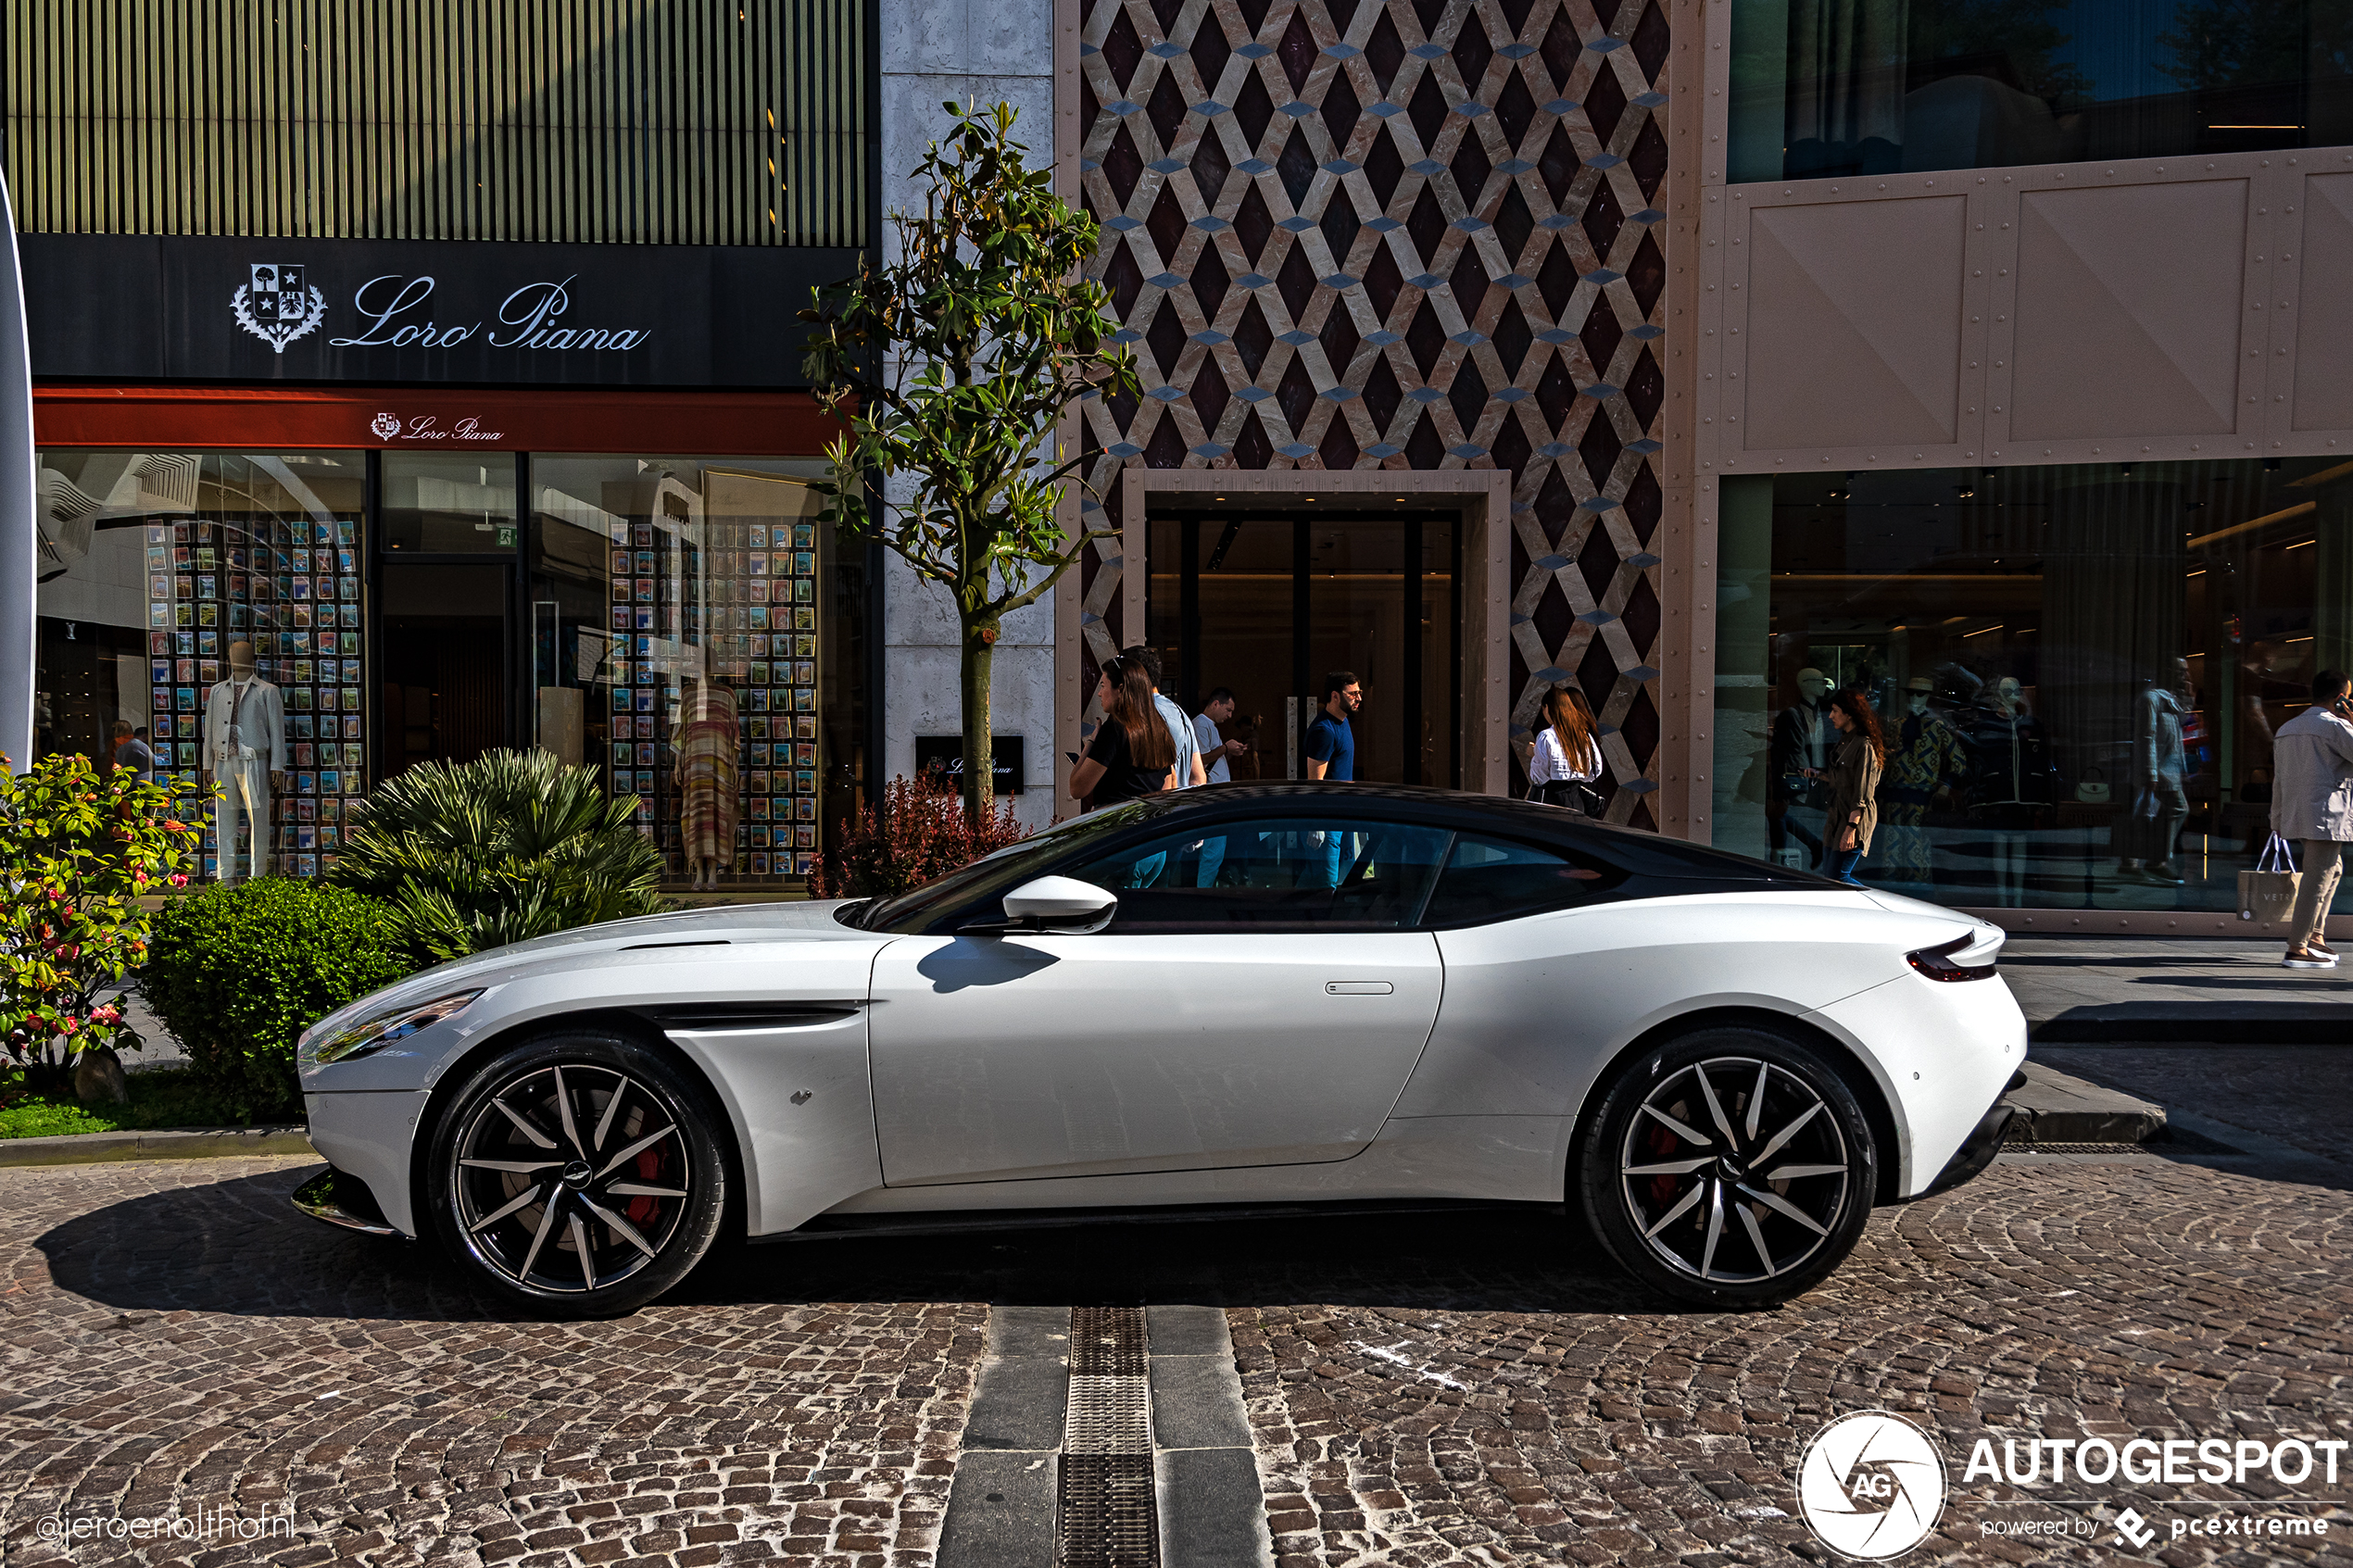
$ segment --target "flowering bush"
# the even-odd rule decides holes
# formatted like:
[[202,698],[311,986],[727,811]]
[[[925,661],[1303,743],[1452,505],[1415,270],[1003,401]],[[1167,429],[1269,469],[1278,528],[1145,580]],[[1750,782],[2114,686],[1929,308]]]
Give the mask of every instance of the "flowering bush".
[[14,1084],[32,1062],[62,1064],[84,1050],[140,1044],[117,1007],[97,997],[146,959],[153,915],[139,902],[143,896],[186,884],[201,836],[195,822],[203,796],[193,784],[143,782],[130,770],[97,771],[84,756],[57,754],[19,773],[0,762],[0,1085]]
[[916,783],[900,776],[888,783],[881,808],[862,807],[811,878],[811,891],[817,897],[891,897],[915,887],[1024,838],[1027,832],[1014,818],[1010,798],[998,803],[975,823],[957,793],[934,776]]

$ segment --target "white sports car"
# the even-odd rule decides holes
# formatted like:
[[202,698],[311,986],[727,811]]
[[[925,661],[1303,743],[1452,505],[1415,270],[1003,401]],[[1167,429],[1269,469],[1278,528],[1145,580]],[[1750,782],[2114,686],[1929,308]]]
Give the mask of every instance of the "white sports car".
[[1571,1205],[1626,1269],[1669,1295],[1718,1306],[1772,1304],[1809,1288],[1853,1249],[1871,1205],[1941,1191],[1985,1168],[2009,1113],[1996,1103],[2026,1056],[2025,1020],[1993,966],[2002,932],[1956,912],[1513,800],[1380,785],[1236,784],[1164,795],[1076,819],[894,899],[721,907],[590,927],[430,969],[334,1013],[306,1032],[298,1052],[313,1143],[332,1166],[296,1199],[321,1220],[441,1243],[487,1286],[551,1313],[622,1312],[661,1295],[724,1234],[762,1238],[1038,1219],[1041,1211],[1504,1202]]

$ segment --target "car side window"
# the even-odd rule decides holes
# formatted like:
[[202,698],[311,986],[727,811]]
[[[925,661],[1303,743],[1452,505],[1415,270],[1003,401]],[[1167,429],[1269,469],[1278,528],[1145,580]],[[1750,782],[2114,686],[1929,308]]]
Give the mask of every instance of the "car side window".
[[1061,872],[1115,893],[1121,907],[1109,931],[1126,934],[1198,933],[1290,929],[1368,931],[1403,929],[1415,924],[1453,834],[1442,829],[1359,818],[1261,818],[1175,832]]
[[1458,834],[1423,918],[1424,925],[1439,927],[1483,924],[1587,903],[1622,878],[1596,865],[1579,864],[1559,852],[1502,840]]

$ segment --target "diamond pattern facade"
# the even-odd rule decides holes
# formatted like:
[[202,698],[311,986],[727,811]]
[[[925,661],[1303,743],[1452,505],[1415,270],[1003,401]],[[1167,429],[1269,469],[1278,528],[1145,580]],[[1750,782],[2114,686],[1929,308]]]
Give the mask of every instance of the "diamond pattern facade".
[[[1126,465],[1299,470],[1501,468],[1513,471],[1512,731],[1521,755],[1542,689],[1573,679],[1600,712],[1614,782],[1611,819],[1651,827],[1657,745],[1659,445],[1653,434],[1666,392],[1658,342],[1664,332],[1667,19],[1653,0],[1082,0],[1083,198],[1105,229],[1096,263],[1139,360],[1141,395],[1085,404],[1093,490],[1117,511],[1116,470]],[[1120,565],[1115,548],[1088,560],[1080,618],[1090,663],[1116,648]]]

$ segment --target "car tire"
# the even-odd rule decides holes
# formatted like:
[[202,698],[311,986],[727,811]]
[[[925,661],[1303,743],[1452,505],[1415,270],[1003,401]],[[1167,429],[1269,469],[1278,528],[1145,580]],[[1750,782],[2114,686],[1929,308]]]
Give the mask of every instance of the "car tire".
[[591,1317],[624,1314],[660,1297],[687,1273],[712,1245],[727,1206],[727,1163],[716,1140],[724,1124],[704,1084],[666,1054],[620,1032],[573,1028],[535,1036],[501,1049],[476,1066],[440,1114],[431,1136],[424,1198],[438,1234],[459,1265],[489,1291],[549,1316]]
[[1579,1196],[1592,1228],[1621,1267],[1653,1288],[1684,1301],[1728,1310],[1770,1307],[1798,1296],[1832,1272],[1856,1246],[1877,1189],[1879,1152],[1869,1122],[1845,1081],[1818,1049],[1764,1028],[1716,1025],[1676,1038],[1637,1054],[1605,1086],[1579,1152]]

